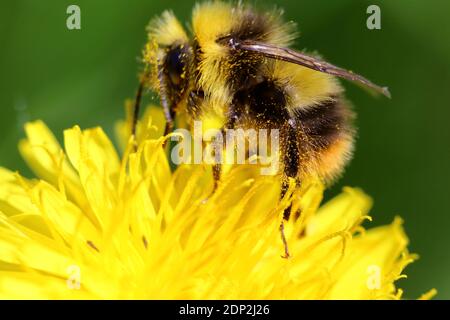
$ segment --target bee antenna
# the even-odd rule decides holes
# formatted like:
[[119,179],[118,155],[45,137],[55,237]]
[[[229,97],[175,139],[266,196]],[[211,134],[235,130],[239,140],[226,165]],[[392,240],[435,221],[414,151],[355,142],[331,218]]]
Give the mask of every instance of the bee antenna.
[[229,46],[230,49],[235,50],[243,50],[258,53],[265,57],[296,64],[314,70],[349,80],[353,82],[361,84],[377,93],[380,93],[391,99],[391,95],[387,87],[382,87],[375,84],[362,76],[351,71],[343,69],[325,61],[323,61],[315,57],[307,55],[289,48],[276,46],[276,45],[250,40],[245,40],[239,41],[230,36],[225,36],[218,39],[218,42]]

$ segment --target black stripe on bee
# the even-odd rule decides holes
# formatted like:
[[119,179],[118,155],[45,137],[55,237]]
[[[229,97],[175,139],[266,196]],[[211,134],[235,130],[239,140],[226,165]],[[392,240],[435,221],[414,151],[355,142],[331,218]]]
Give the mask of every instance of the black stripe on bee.
[[240,90],[236,93],[233,100],[234,112],[239,115],[248,115],[249,118],[254,120],[259,128],[278,128],[290,117],[286,108],[287,99],[284,90],[272,81],[267,79],[259,83],[252,86],[252,87]]
[[[260,69],[261,65],[264,60],[260,54],[247,51],[230,51],[230,55],[228,59],[228,64],[230,69],[229,78],[229,83],[233,91],[252,86],[260,82]],[[248,10],[243,13],[243,17],[228,34],[220,36],[218,40],[225,38],[234,39],[237,41],[247,40],[264,41],[271,30],[272,26],[270,19],[265,15]]]
[[351,121],[354,115],[345,106],[339,98],[333,98],[318,105],[301,110],[296,113],[296,119],[301,125],[302,132],[308,139],[311,148],[318,150],[326,148],[338,138],[340,134],[352,132],[351,125]]
[[247,10],[243,12],[243,16],[230,33],[230,37],[235,39],[242,40],[249,40],[262,41],[266,40],[266,36],[270,33],[272,26],[271,19],[265,14],[258,13],[251,10]]

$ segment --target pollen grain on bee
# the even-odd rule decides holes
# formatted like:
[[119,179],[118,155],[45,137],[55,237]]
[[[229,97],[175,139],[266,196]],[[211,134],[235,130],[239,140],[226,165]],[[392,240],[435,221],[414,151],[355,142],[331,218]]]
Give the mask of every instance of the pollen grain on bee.
[[203,121],[194,121],[192,132],[183,128],[176,129],[170,139],[177,142],[171,152],[171,160],[175,165],[184,164],[236,164],[241,165],[245,164],[260,165],[260,171],[261,175],[273,175],[278,173],[279,163],[279,141],[280,136],[279,129],[204,129]]

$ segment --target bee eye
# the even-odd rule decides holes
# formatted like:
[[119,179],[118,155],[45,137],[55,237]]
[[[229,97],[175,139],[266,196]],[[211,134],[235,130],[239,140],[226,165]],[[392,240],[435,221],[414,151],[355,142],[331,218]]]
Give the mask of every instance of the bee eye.
[[186,62],[186,53],[180,45],[171,49],[167,52],[165,64],[167,72],[169,78],[171,83],[175,86],[180,86],[182,82],[183,78],[183,73],[185,72]]

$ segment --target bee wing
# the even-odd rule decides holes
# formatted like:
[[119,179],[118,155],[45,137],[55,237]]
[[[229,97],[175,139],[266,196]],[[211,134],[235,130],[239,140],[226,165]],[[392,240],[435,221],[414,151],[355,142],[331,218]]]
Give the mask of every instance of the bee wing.
[[228,45],[233,49],[250,51],[259,53],[267,57],[296,64],[318,71],[329,74],[362,84],[378,93],[382,94],[391,99],[391,95],[387,87],[382,87],[375,84],[362,76],[352,72],[353,71],[346,70],[316,58],[288,48],[280,47],[265,43],[250,40],[238,41],[232,38],[228,40]]

